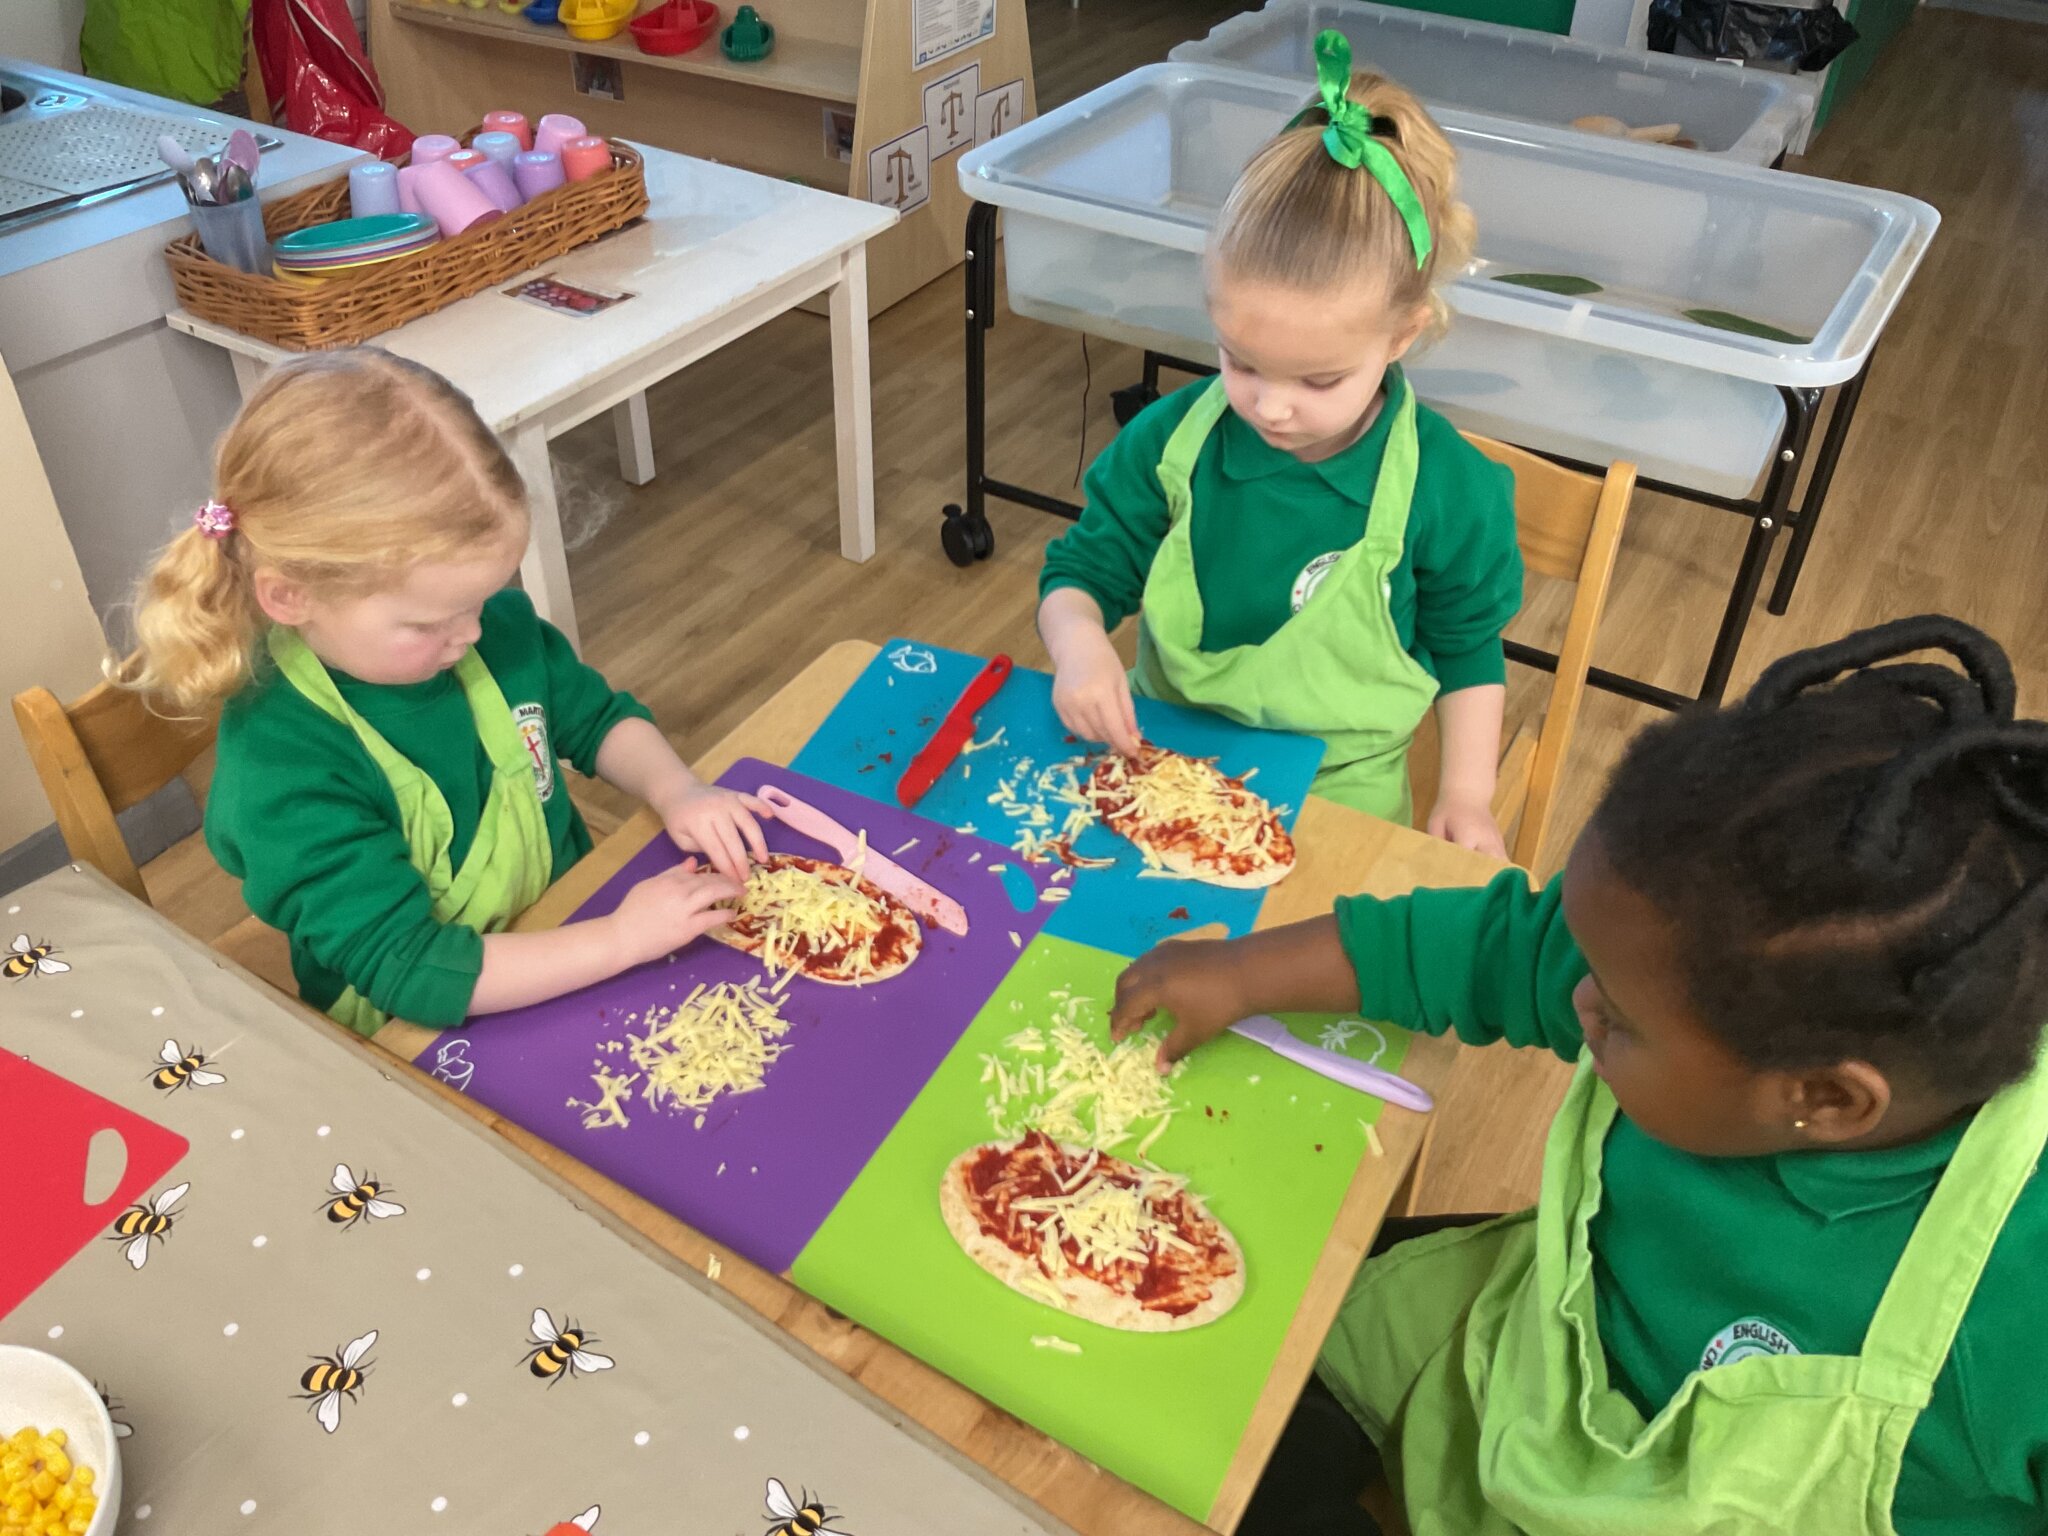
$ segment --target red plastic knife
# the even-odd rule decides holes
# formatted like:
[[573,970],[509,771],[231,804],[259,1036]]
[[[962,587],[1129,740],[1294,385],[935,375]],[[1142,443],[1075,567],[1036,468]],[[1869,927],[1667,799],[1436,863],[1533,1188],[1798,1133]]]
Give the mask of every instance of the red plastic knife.
[[1006,654],[995,655],[974,679],[939,724],[932,738],[913,758],[896,786],[897,801],[906,808],[912,808],[937,782],[972,737],[976,714],[1002,687],[1013,670],[1013,660]]

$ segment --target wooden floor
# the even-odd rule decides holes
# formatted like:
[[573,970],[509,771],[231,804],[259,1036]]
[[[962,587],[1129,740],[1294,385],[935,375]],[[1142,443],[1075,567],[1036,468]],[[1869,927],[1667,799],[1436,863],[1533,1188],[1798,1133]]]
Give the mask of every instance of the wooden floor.
[[[1061,525],[1036,511],[995,506],[996,558],[967,572],[948,565],[935,537],[940,505],[961,495],[962,290],[955,273],[881,316],[872,332],[879,555],[859,568],[838,557],[828,338],[823,320],[790,315],[652,392],[659,478],[640,490],[618,484],[602,420],[556,444],[571,477],[564,511],[601,525],[570,559],[589,660],[647,702],[687,756],[707,746],[834,639],[901,635],[1043,663],[1031,623],[1041,550]],[[1775,656],[1874,622],[1929,609],[1950,612],[1989,629],[2014,652],[2028,706],[2048,711],[2048,281],[2048,27],[1948,10],[1922,10],[1799,170],[1918,195],[1941,209],[1945,223],[1885,339],[1792,613],[1756,619],[1737,672],[1738,689]],[[1597,661],[1684,690],[1695,688],[1747,525],[1728,514],[1643,494],[1635,508]],[[995,473],[1049,492],[1070,492],[1079,463],[1114,432],[1107,391],[1136,375],[1134,352],[1007,317],[991,335],[990,415]],[[1539,1056],[1497,1050],[1467,1054],[1442,1121],[1426,1204],[1442,1210],[1504,1210],[1533,1198],[1542,1134],[1562,1090],[1563,1068]],[[1030,0],[1041,100],[1048,106],[1151,58],[1238,7],[1232,0]],[[1595,693],[1579,728],[1551,846],[1567,849],[1620,746],[1649,712]],[[227,879],[187,847],[151,867],[158,902],[208,937],[242,915]],[[1516,634],[1554,640],[1563,615],[1554,594],[1535,592]],[[601,829],[620,806],[601,785],[583,796]],[[1526,676],[1512,687],[1512,710],[1526,712],[1537,691]]]

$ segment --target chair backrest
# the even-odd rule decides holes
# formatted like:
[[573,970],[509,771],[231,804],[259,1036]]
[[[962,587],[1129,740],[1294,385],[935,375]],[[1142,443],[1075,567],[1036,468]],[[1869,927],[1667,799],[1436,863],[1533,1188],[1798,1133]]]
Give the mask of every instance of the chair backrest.
[[1562,766],[1582,702],[1598,623],[1603,613],[1637,473],[1635,465],[1617,461],[1601,476],[1561,466],[1520,448],[1466,433],[1474,447],[1514,472],[1517,538],[1527,570],[1576,584],[1549,701],[1530,767],[1528,792],[1511,852],[1514,862],[1532,871],[1538,867]]
[[210,775],[218,715],[195,719],[171,719],[153,712],[136,692],[102,683],[66,707],[46,689],[34,688],[13,696],[16,721],[71,856],[96,868],[139,900],[149,901],[141,878],[115,817],[160,790],[175,777],[184,777],[202,802]]

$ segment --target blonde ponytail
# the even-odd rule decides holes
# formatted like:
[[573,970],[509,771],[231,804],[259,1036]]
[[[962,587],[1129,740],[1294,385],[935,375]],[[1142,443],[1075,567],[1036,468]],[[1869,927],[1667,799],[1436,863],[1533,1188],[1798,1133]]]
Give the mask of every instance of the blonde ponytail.
[[135,611],[136,650],[106,668],[110,679],[196,714],[217,705],[250,681],[269,621],[256,600],[256,576],[266,570],[325,599],[358,596],[396,585],[417,563],[465,559],[525,541],[528,516],[523,481],[466,396],[429,369],[371,348],[310,355],[275,368],[248,400],[216,448],[214,497],[227,508],[233,528],[218,538],[195,526],[175,536],[139,585]]
[[1367,170],[1338,164],[1321,141],[1327,116],[1319,105],[1263,148],[1241,174],[1222,208],[1208,248],[1212,271],[1317,293],[1364,278],[1381,284],[1388,306],[1398,309],[1429,305],[1432,334],[1441,334],[1449,319],[1438,290],[1439,276],[1455,277],[1471,262],[1477,237],[1472,212],[1458,198],[1457,151],[1413,94],[1377,73],[1353,72],[1347,95],[1376,120],[1377,136],[1404,170],[1423,208],[1433,242],[1428,259],[1418,268],[1408,229],[1391,198]]

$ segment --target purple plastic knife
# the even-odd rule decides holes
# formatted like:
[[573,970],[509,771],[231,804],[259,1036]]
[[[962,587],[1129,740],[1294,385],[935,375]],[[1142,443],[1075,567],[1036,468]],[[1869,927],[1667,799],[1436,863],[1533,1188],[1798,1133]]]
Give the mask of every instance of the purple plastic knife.
[[1337,1083],[1419,1113],[1428,1113],[1435,1105],[1428,1092],[1398,1076],[1338,1052],[1323,1049],[1298,1039],[1280,1020],[1268,1015],[1253,1015],[1229,1026],[1230,1032],[1264,1046],[1279,1055]]

